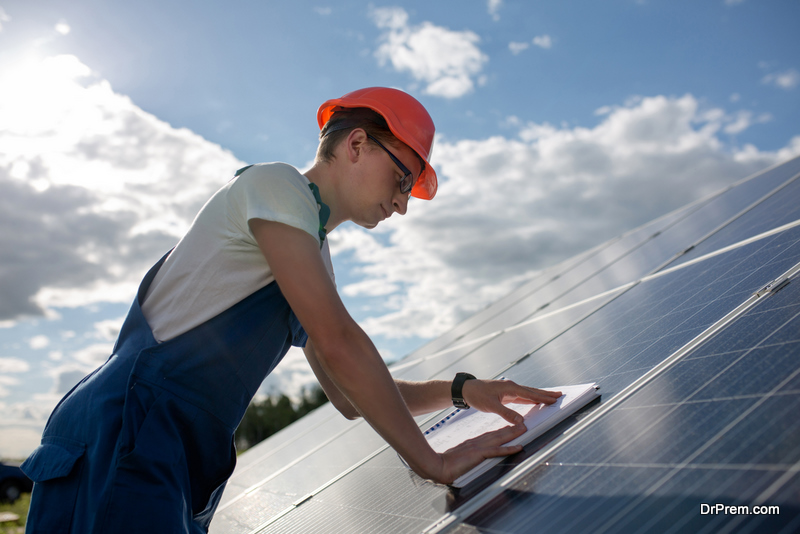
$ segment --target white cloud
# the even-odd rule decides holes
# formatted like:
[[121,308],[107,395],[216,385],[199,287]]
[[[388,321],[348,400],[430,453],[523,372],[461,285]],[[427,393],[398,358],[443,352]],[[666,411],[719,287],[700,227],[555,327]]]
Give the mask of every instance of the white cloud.
[[44,335],[37,335],[29,340],[29,344],[30,348],[35,349],[41,349],[46,347],[51,343],[48,337]]
[[111,354],[113,343],[96,343],[73,352],[72,355],[75,361],[81,364],[81,372],[86,372],[94,369],[106,361]]
[[0,375],[0,398],[4,398],[10,396],[12,392],[5,386],[15,386],[19,384],[19,379],[12,377],[8,376]]
[[34,396],[31,401],[5,402],[0,402],[0,445],[0,453],[2,457],[21,460],[28,456],[39,444],[45,421],[62,395],[43,394]]
[[782,72],[770,73],[762,78],[762,83],[775,86],[787,90],[794,89],[800,82],[800,72],[793,68]]
[[407,216],[389,219],[379,231],[387,233],[381,241],[358,227],[330,237],[335,255],[351,254],[366,278],[345,290],[369,298],[373,287],[398,287],[397,291],[374,299],[378,312],[361,323],[369,334],[400,338],[411,334],[427,338],[437,336],[531,277],[535,272],[613,237],[776,162],[800,153],[800,136],[780,152],[762,152],[749,146],[740,150],[728,148],[719,137],[726,125],[737,130],[754,121],[752,115],[730,115],[721,110],[702,110],[694,96],[666,97],[633,98],[624,106],[608,106],[599,125],[589,128],[530,123],[521,127],[518,138],[497,136],[482,140],[438,141],[434,163],[441,179],[438,196],[431,202],[412,201]]
[[416,26],[409,26],[407,12],[398,7],[372,9],[372,18],[378,27],[385,30],[381,37],[381,43],[374,54],[382,66],[389,62],[396,71],[410,73],[414,78],[427,84],[424,91],[429,94],[446,98],[456,98],[466,94],[473,90],[476,83],[480,83],[480,73],[488,58],[477,46],[480,40],[477,34],[469,31],[455,31],[426,22]]
[[366,280],[356,283],[350,284],[342,288],[342,293],[347,296],[382,296],[394,293],[400,289],[400,286],[395,284],[386,284],[385,282],[377,280]]
[[487,0],[487,6],[488,12],[494,21],[498,21],[500,18],[499,11],[502,6],[503,0]]
[[737,134],[745,130],[754,124],[769,122],[773,117],[769,114],[762,114],[756,117],[753,117],[753,113],[747,110],[743,110],[738,112],[735,116],[726,119],[730,121],[723,129],[724,132],[730,134]]
[[330,7],[315,7],[314,10],[316,13],[322,16],[327,16],[331,14],[332,12],[332,8]]
[[202,204],[242,163],[228,152],[185,129],[176,129],[135,106],[127,97],[114,93],[109,84],[96,76],[74,56],[59,56],[39,61],[21,62],[0,72],[0,135],[4,139],[0,156],[0,226],[0,262],[5,267],[0,274],[0,320],[13,320],[23,316],[43,315],[48,308],[58,306],[82,306],[93,302],[128,301],[143,273],[157,258],[177,242]]
[[2,7],[0,7],[0,31],[2,31],[3,27],[3,23],[7,22],[11,20],[11,17],[6,13]]
[[121,317],[116,319],[110,319],[97,322],[94,325],[95,332],[94,335],[96,338],[108,341],[114,341],[118,335],[125,318]]
[[38,446],[41,438],[41,429],[11,426],[4,426],[2,432],[0,432],[0,449],[5,457],[21,460],[28,456],[32,450]]
[[0,358],[0,373],[21,373],[26,372],[30,370],[30,364],[23,360],[16,358]]
[[[531,42],[532,44],[541,48],[548,49],[552,48],[552,38],[548,35],[541,35],[533,38]],[[519,42],[511,41],[508,46],[513,55],[517,55],[530,47],[530,43],[526,42]]]
[[532,41],[534,45],[546,49],[550,49],[552,46],[552,38],[548,35],[535,36]]
[[510,42],[508,46],[512,54],[516,55],[529,48],[529,43],[523,42]]
[[302,350],[296,347],[291,347],[275,371],[268,376],[259,389],[257,396],[284,394],[296,402],[300,401],[304,389],[308,390],[318,384]]

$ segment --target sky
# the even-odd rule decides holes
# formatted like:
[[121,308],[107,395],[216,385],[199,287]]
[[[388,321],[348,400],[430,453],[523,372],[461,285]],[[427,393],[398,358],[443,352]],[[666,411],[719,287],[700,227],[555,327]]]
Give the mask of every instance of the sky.
[[[795,0],[572,0],[552,2],[498,0],[358,1],[321,2],[145,0],[121,3],[98,0],[0,0],[0,457],[23,458],[36,446],[48,414],[68,389],[107,358],[141,277],[183,234],[206,199],[245,164],[278,160],[309,169],[317,146],[316,108],[323,102],[364,86],[390,86],[408,91],[426,106],[438,127],[432,160],[440,178],[439,191],[434,201],[411,200],[407,215],[393,217],[371,232],[347,223],[330,234],[337,286],[348,309],[372,338],[386,361],[396,361],[533,277],[537,272],[765,168],[800,154],[800,38],[796,29],[800,6]],[[260,392],[296,395],[314,379],[300,352],[292,350]]]

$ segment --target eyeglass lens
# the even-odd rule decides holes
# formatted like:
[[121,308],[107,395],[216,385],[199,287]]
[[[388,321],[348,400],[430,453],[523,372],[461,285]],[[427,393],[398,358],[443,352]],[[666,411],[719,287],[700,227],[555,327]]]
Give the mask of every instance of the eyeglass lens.
[[408,194],[412,189],[415,181],[412,173],[397,157],[375,138],[368,134],[367,137],[373,141],[387,153],[404,175],[400,183],[400,190],[402,194]]

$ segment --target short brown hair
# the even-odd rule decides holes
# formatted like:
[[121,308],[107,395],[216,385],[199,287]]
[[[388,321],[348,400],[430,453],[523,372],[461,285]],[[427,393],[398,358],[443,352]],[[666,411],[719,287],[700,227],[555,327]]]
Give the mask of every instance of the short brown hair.
[[360,128],[382,143],[396,146],[400,142],[390,130],[386,121],[380,114],[368,108],[338,108],[320,131],[320,142],[315,160],[323,162],[330,162],[335,158],[334,151],[340,142],[347,137],[353,129]]

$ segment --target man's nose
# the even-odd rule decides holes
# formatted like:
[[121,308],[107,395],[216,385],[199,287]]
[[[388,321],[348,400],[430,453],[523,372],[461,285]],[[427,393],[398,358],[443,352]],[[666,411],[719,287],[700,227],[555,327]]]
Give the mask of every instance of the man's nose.
[[409,196],[406,192],[406,194],[401,193],[398,191],[393,200],[393,204],[395,211],[401,215],[405,215],[407,211],[407,207]]

